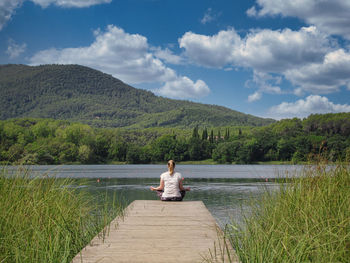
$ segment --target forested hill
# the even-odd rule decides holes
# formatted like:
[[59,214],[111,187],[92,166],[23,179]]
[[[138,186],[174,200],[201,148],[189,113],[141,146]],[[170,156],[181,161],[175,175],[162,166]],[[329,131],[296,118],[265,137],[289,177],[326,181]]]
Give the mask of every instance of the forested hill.
[[252,126],[262,126],[275,122],[271,119],[264,119],[232,110],[224,107],[169,99],[157,96],[151,92],[134,88],[111,76],[90,68],[77,65],[46,65],[38,66],[16,65],[0,65],[0,120],[21,117],[29,117],[50,118],[84,122],[99,127],[131,127],[140,128],[161,126],[166,127],[223,126],[247,125]]

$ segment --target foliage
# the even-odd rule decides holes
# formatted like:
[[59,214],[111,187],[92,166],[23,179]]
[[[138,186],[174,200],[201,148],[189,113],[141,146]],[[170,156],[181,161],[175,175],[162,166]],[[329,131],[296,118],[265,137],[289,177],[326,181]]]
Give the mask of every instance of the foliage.
[[[265,127],[243,127],[245,126],[211,128],[209,135],[206,127],[202,128],[196,126],[192,129],[164,128],[131,129],[111,128],[94,128],[86,124],[68,122],[49,119],[16,119],[0,121],[0,162],[19,164],[48,164],[81,163],[85,164],[118,162],[137,163],[151,163],[164,162],[170,159],[178,161],[198,161],[208,159],[212,159],[218,163],[253,163],[271,161],[280,161],[297,163],[311,161],[320,155],[330,161],[345,161],[350,159],[350,139],[347,134],[350,130],[350,114],[332,114],[336,122],[329,115],[325,116],[328,122],[313,123],[311,132],[309,119],[299,120],[300,119],[283,120]],[[318,116],[312,115],[310,119],[322,119],[322,115]],[[338,122],[342,123],[341,128],[337,129]],[[330,132],[338,129],[339,133]]]
[[[48,65],[36,66],[14,65],[0,65],[0,121],[11,118],[28,117],[61,119],[86,123],[94,127],[127,127],[134,128],[165,127],[226,126],[242,125],[257,126],[269,124],[275,120],[259,118],[223,107],[190,102],[191,101],[174,100],[156,96],[152,92],[134,88],[111,76],[90,68],[77,65]],[[38,127],[39,132],[50,132],[49,129]]]

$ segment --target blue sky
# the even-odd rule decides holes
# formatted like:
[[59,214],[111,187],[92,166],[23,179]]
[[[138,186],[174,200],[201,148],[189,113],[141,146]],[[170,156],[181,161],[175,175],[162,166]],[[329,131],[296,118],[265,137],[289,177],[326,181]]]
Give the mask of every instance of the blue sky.
[[305,117],[313,113],[350,112],[350,0],[296,0],[292,1],[270,0],[247,0],[235,1],[225,0],[79,0],[0,0],[0,64],[17,63],[32,65],[47,64],[79,64],[91,67],[112,75],[135,87],[150,90],[160,96],[225,106],[245,113],[278,119],[296,117]]

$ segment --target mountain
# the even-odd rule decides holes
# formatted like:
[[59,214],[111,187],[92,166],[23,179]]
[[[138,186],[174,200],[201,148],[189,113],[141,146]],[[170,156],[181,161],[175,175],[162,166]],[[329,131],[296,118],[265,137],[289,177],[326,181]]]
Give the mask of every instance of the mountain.
[[21,117],[27,117],[50,118],[84,122],[97,127],[118,127],[141,128],[162,126],[171,127],[218,126],[233,126],[240,125],[259,126],[271,124],[274,120],[261,118],[239,112],[220,106],[203,104],[187,101],[170,99],[157,96],[149,91],[134,88],[109,75],[90,68],[78,65],[44,65],[38,66],[16,65],[0,65],[0,120]]

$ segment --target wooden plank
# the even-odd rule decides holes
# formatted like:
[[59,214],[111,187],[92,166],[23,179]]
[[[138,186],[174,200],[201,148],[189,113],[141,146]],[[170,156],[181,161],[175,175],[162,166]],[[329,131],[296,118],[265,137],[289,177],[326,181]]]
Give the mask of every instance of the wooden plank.
[[[73,259],[72,263],[84,262],[88,263],[103,262],[138,262],[142,263],[153,262],[237,262],[234,252],[229,242],[225,241],[223,237],[223,233],[217,225],[215,220],[202,201],[168,202],[145,200],[138,200],[131,203],[125,211],[125,215],[112,221],[108,228],[108,233],[104,240],[100,238],[101,233],[97,236]],[[227,255],[227,249],[231,255],[231,260]]]

